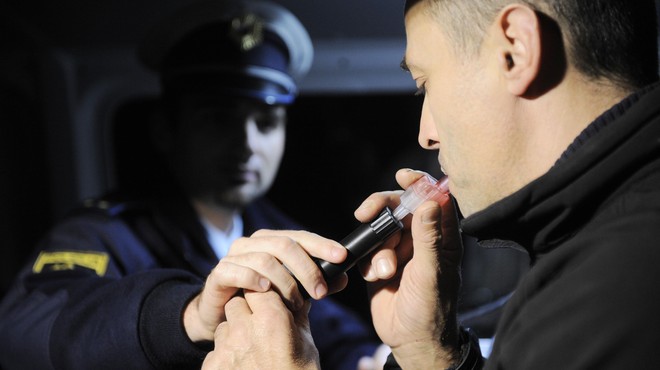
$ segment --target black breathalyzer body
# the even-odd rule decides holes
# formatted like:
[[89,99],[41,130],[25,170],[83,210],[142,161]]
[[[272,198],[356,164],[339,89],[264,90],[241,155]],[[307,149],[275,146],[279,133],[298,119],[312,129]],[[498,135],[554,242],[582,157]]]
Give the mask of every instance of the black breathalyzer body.
[[386,207],[379,215],[376,219],[369,223],[362,224],[351,233],[341,240],[340,244],[346,248],[348,252],[346,260],[341,263],[336,264],[322,260],[316,260],[320,267],[326,280],[330,280],[353,267],[359,260],[380,246],[394,233],[403,228],[402,222],[394,218],[391,209]]
[[[440,182],[429,175],[423,175],[412,184],[400,195],[400,203],[394,211],[387,207],[372,221],[361,225],[339,242],[349,251],[347,257],[342,263],[336,264],[318,259],[313,259],[320,268],[326,281],[331,281],[337,276],[347,271],[361,259],[383,244],[391,235],[403,228],[402,219],[407,215],[413,212],[419,205],[428,200],[434,200],[440,204],[443,198],[449,199],[448,177],[443,177]],[[310,298],[305,289],[298,282],[299,289],[305,298]]]
[[[348,253],[346,258],[342,263],[336,264],[323,260],[314,258],[314,260],[320,268],[326,281],[330,281],[339,275],[347,271],[351,268],[361,259],[380,246],[393,234],[403,228],[402,222],[394,217],[390,208],[386,207],[377,218],[370,222],[361,225],[340,241],[340,244],[346,248]],[[300,291],[305,299],[309,298],[307,291],[298,283]]]

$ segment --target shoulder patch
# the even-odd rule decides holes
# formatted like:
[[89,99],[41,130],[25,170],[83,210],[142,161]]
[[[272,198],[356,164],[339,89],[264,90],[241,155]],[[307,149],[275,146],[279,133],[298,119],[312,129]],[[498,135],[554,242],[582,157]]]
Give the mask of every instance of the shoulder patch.
[[103,252],[85,251],[58,251],[50,252],[42,251],[37,258],[31,270],[35,273],[40,273],[45,269],[51,271],[70,270],[74,270],[76,266],[87,268],[95,271],[98,276],[104,276],[106,272],[109,260],[109,255]]

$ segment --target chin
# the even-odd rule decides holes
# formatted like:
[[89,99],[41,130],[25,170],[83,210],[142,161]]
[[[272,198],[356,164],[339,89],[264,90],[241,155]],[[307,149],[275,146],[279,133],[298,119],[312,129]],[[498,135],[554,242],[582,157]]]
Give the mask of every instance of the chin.
[[243,208],[247,206],[262,195],[264,192],[255,190],[253,187],[245,188],[247,187],[241,187],[231,191],[225,192],[214,197],[219,205],[238,208]]

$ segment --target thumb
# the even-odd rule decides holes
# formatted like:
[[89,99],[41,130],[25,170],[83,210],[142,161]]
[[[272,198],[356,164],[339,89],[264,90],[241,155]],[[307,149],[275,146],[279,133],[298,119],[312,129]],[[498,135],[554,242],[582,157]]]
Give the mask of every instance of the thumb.
[[421,206],[420,212],[414,215],[411,227],[414,251],[413,260],[418,260],[412,263],[416,280],[420,282],[420,288],[429,289],[437,293],[435,304],[439,305],[436,312],[436,319],[441,320],[438,324],[446,338],[457,339],[456,315],[458,294],[461,283],[461,263],[463,251],[456,213],[452,202],[448,197],[439,204],[432,202],[427,202]]
[[462,246],[460,234],[458,230],[458,222],[454,205],[448,196],[439,203],[431,201],[426,202],[420,206],[413,216],[411,230],[414,246],[414,254],[413,259],[419,259],[419,264],[430,271],[444,275],[454,276],[459,272],[462,258]]
[[414,251],[413,260],[418,260],[430,272],[434,271],[439,267],[438,263],[441,245],[441,224],[442,210],[439,204],[429,201],[420,205],[414,214],[411,226],[411,233],[413,240]]

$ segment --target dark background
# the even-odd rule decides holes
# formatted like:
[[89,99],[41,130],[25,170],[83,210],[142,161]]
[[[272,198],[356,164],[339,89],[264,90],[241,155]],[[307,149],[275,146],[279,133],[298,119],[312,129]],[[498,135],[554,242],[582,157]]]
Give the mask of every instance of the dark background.
[[[125,0],[103,1],[73,0],[0,0],[0,243],[0,296],[45,231],[69,210],[86,198],[102,194],[118,184],[111,133],[118,117],[130,117],[159,92],[156,77],[138,64],[135,58],[135,46],[153,22],[187,0]],[[416,143],[421,99],[413,96],[414,86],[409,76],[398,68],[405,46],[402,11],[404,1],[361,0],[276,0],[292,10],[308,28],[315,47],[315,59],[310,73],[300,84],[301,96],[289,112],[288,141],[282,168],[268,197],[309,230],[340,240],[357,226],[352,211],[373,191],[397,188],[393,174],[400,167],[423,168],[439,176],[435,153],[423,151]],[[468,242],[466,253],[472,267],[465,270],[464,280],[466,288],[462,301],[473,305],[490,301],[511,289],[523,268],[515,252],[483,251]],[[336,297],[368,317],[363,281],[352,270],[349,288]]]

